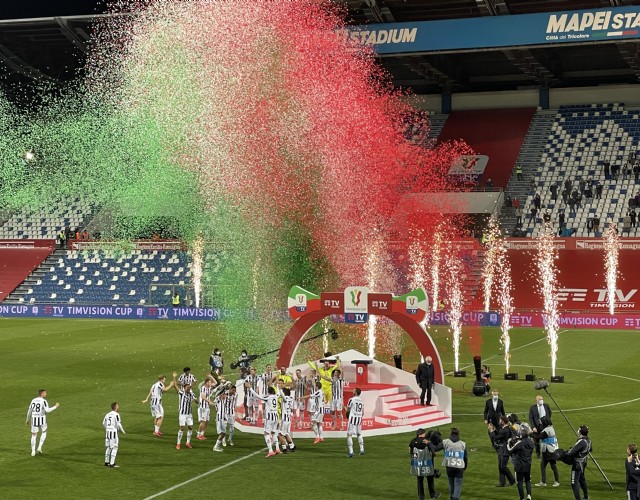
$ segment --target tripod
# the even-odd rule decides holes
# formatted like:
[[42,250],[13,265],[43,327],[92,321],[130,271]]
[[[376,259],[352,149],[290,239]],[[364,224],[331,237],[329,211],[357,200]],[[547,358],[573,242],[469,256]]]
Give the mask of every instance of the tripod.
[[[547,387],[542,387],[547,395],[549,396],[569,426],[574,432],[577,436],[578,433],[567,417],[551,394],[548,391]],[[599,471],[611,489],[612,490],[614,489],[611,483],[591,452],[589,452],[588,455],[596,466]]]

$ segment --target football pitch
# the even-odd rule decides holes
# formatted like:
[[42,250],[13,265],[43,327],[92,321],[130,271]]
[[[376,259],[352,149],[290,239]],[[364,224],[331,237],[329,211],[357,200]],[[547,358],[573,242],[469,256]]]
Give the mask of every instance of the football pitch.
[[[297,452],[266,459],[263,436],[236,431],[233,448],[227,446],[223,453],[212,453],[212,430],[207,441],[194,440],[193,449],[175,450],[177,427],[177,396],[171,391],[164,396],[165,418],[162,438],[152,437],[153,423],[148,404],[141,404],[158,375],[187,367],[201,380],[212,348],[217,345],[224,350],[226,369],[237,353],[225,352],[225,346],[217,343],[216,323],[179,321],[33,320],[0,319],[0,372],[3,383],[0,411],[0,498],[94,499],[129,498],[189,499],[210,496],[226,499],[269,498],[393,499],[416,498],[415,479],[409,475],[408,444],[413,434],[365,438],[366,456],[346,457],[346,439],[329,439],[315,446],[311,439],[297,439]],[[640,378],[636,366],[640,357],[639,331],[610,332],[574,329],[560,332],[557,372],[567,380],[562,384],[552,384],[549,391],[573,425],[588,424],[595,458],[615,488],[612,492],[591,460],[586,474],[591,500],[626,498],[624,464],[627,443],[640,441]],[[482,337],[462,344],[461,367],[471,364],[470,344],[481,345],[482,362],[490,365],[493,376],[492,387],[499,389],[507,412],[516,412],[524,422],[538,392],[523,376],[533,370],[537,377],[550,378],[549,348],[540,329],[512,329],[512,371],[519,372],[521,381],[505,381],[497,328],[487,328],[473,334]],[[497,489],[497,456],[490,444],[482,418],[485,399],[470,395],[474,377],[470,366],[467,378],[446,377],[446,383],[454,389],[453,420],[469,450],[469,467],[464,476],[463,499],[518,499],[516,487]],[[49,431],[42,456],[30,457],[30,430],[25,424],[27,407],[39,388],[47,388],[49,405],[59,402],[61,407],[48,416]],[[118,457],[119,469],[104,468],[104,433],[101,424],[113,401],[117,401],[126,435],[121,436]],[[558,462],[561,487],[533,488],[533,499],[573,499],[569,483],[569,466]],[[569,449],[575,441],[574,434],[547,394],[541,392],[551,407],[560,447]],[[446,328],[431,330],[447,370],[453,370],[452,346]],[[413,369],[418,361],[414,347],[408,345],[404,360],[406,369]],[[330,348],[335,352],[353,347],[366,353],[363,345],[350,345],[344,338]],[[539,460],[533,459],[532,483],[540,481]],[[448,498],[445,477],[436,480],[436,489]],[[266,360],[262,359],[254,363],[260,372]],[[441,432],[448,437],[448,427]]]

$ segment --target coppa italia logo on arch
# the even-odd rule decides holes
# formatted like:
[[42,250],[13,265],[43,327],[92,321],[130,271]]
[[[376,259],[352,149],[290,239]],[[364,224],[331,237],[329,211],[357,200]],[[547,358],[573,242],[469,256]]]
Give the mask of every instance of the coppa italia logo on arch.
[[[558,290],[557,297],[558,302],[564,302],[565,307],[571,304],[575,306],[582,305],[583,308],[596,309],[603,309],[609,307],[608,296],[608,290],[603,288],[596,288],[592,289],[584,288],[562,288]],[[636,305],[634,298],[639,289],[617,289],[615,292],[615,309],[635,309]]]
[[345,322],[361,324],[368,322],[368,297],[369,289],[365,287],[352,287],[354,286],[345,288],[344,295],[344,304]]
[[357,290],[352,290],[350,291],[351,299],[351,303],[353,307],[356,307],[360,305],[362,292],[363,291],[355,289]]

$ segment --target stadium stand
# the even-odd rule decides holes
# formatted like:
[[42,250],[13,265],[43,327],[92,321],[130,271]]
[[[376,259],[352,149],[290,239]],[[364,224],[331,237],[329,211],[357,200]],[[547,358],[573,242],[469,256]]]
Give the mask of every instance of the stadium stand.
[[77,199],[62,199],[42,210],[27,210],[12,214],[0,228],[0,239],[56,239],[57,233],[67,225],[73,230],[77,227],[84,227],[85,223],[95,210],[90,202]]
[[[640,140],[640,109],[625,109],[623,103],[563,106],[558,109],[538,165],[526,164],[524,181],[509,181],[509,192],[521,192],[524,182],[528,190],[526,198],[521,198],[524,213],[522,228],[527,236],[536,237],[542,230],[542,216],[547,211],[556,230],[559,230],[559,214],[564,212],[566,228],[573,229],[576,236],[600,236],[604,228],[611,222],[617,223],[620,232],[630,207],[629,200],[640,191],[640,183],[635,180],[633,171],[629,174],[623,173],[624,167],[637,151]],[[570,196],[575,189],[582,198],[572,211],[570,201],[564,202],[562,194],[566,181],[571,181]],[[619,174],[605,176],[604,167],[605,161],[620,168]],[[536,194],[540,195],[541,208],[534,219],[530,212]],[[587,228],[588,219],[600,219],[599,232]],[[540,144],[528,140],[523,148],[535,149]],[[597,199],[596,186],[602,184],[602,197]],[[557,200],[553,199],[551,187],[557,185]],[[628,234],[638,235],[636,227],[629,227]],[[581,190],[580,181],[586,184]],[[590,186],[591,196],[586,194]],[[533,180],[530,173],[534,167]],[[535,127],[535,118],[530,131]],[[535,155],[529,159],[535,162]]]
[[[171,303],[172,287],[176,286],[180,291],[181,297],[185,297],[185,289],[191,286],[192,264],[190,252],[172,251],[152,251],[134,250],[126,252],[101,251],[65,251],[57,250],[46,260],[6,299],[6,303],[47,303],[167,305]],[[219,253],[210,253],[205,256],[205,274],[214,273],[220,269],[223,256]]]

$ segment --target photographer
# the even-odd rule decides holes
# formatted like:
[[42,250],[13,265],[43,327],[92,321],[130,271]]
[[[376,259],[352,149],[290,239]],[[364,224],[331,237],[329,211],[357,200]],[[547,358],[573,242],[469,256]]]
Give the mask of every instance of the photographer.
[[244,379],[248,375],[251,364],[258,356],[256,355],[248,355],[247,350],[242,350],[240,355],[237,361],[230,364],[231,369],[235,369],[240,368],[241,374],[241,378]]
[[222,375],[223,371],[224,363],[220,349],[216,347],[212,352],[210,356],[209,363],[212,372],[216,373],[218,375]]
[[531,435],[534,439],[539,440],[542,458],[540,466],[541,470],[541,481],[535,485],[538,486],[546,486],[546,467],[549,463],[554,474],[554,481],[553,486],[555,487],[560,486],[558,470],[556,464],[555,452],[558,450],[558,443],[555,431],[548,417],[545,416],[541,418],[542,431],[533,433]]
[[627,458],[625,462],[626,474],[626,488],[628,500],[636,500],[640,499],[639,491],[640,487],[639,481],[640,475],[640,460],[638,456],[638,448],[636,444],[632,443],[627,446]]
[[507,448],[507,442],[514,435],[508,421],[507,416],[501,416],[499,420],[499,427],[497,430],[492,423],[488,423],[488,430],[489,436],[498,455],[499,484],[495,487],[505,487],[508,479],[510,487],[515,484],[515,480],[508,466],[509,456],[509,452]]
[[[571,483],[574,496],[576,500],[587,499],[588,497],[587,485],[584,473],[587,463],[588,456],[592,448],[590,440],[588,437],[589,428],[585,425],[579,426],[579,434],[578,439],[572,448],[565,453],[565,462],[572,463],[571,476]],[[582,489],[583,497],[580,496],[580,489]]]
[[446,468],[449,485],[450,500],[459,500],[461,496],[464,472],[468,465],[468,456],[466,448],[466,443],[459,438],[459,432],[457,428],[453,427],[449,438],[442,441],[442,448],[444,451],[444,458],[442,464]]
[[434,457],[437,450],[442,448],[442,442],[439,432],[435,431],[431,431],[425,435],[425,429],[417,429],[416,436],[409,444],[411,461],[411,474],[417,478],[418,500],[425,500],[424,481],[424,477],[427,477],[427,482],[429,494],[431,499],[440,498],[440,493],[435,493],[434,482],[435,477],[439,477],[440,473],[434,467]]
[[518,491],[521,500],[525,500],[525,486],[526,488],[527,500],[531,500],[531,459],[534,448],[534,441],[529,437],[530,427],[524,422],[520,427],[517,437],[510,438],[507,445],[508,450],[514,465],[514,469],[516,474]]

